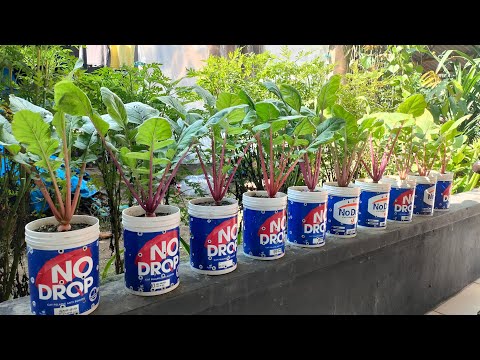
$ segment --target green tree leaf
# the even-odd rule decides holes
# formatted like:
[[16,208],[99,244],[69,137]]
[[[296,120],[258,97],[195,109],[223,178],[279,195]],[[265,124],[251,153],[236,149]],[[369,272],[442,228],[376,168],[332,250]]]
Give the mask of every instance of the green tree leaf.
[[337,99],[337,92],[339,88],[340,84],[341,76],[337,74],[332,76],[329,80],[321,89],[319,94],[317,98],[317,113],[323,111],[329,107],[333,106]]
[[121,99],[114,93],[106,87],[101,87],[100,91],[101,91],[102,100],[106,107],[108,113],[111,117],[122,129],[126,129],[128,122],[127,113],[124,105]]
[[166,119],[162,118],[152,118],[147,120],[142,124],[138,127],[138,131],[136,136],[136,140],[137,144],[145,145],[151,147],[153,152],[155,144],[163,140],[169,139],[172,135],[171,127]]
[[285,102],[286,103],[291,107],[298,112],[300,112],[302,100],[300,95],[298,91],[293,87],[289,85],[285,84],[281,84],[280,87],[280,91],[282,95]]
[[419,94],[414,94],[409,97],[403,102],[398,106],[397,112],[403,113],[410,114],[415,117],[418,117],[422,115],[426,108],[427,104],[423,95]]
[[84,92],[70,81],[64,80],[56,84],[54,88],[54,95],[56,106],[57,108],[65,113],[76,116],[92,116],[93,112],[92,106],[90,101]]
[[237,95],[232,93],[223,92],[221,93],[220,93],[216,102],[216,106],[217,110],[220,110],[242,104],[244,103],[242,99]]
[[279,117],[280,113],[279,109],[273,104],[269,102],[260,102],[255,105],[255,109],[257,114],[260,119],[264,121],[268,121],[276,119]]

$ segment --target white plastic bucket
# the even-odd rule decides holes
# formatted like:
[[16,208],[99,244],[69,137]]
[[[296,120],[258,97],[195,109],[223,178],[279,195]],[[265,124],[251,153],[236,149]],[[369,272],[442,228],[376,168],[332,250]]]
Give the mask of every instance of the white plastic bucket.
[[434,173],[430,173],[429,176],[423,176],[415,175],[411,174],[407,176],[407,179],[412,180],[416,180],[415,197],[413,211],[413,215],[424,216],[433,216],[437,177]]
[[313,192],[309,191],[308,186],[293,186],[288,188],[287,193],[288,200],[287,213],[287,237],[288,241],[291,245],[303,247],[320,247],[325,244],[326,224],[326,215],[327,211],[326,206],[328,195],[326,191],[317,186]]
[[391,185],[388,183],[375,183],[370,179],[357,179],[354,184],[361,189],[361,193],[359,199],[358,227],[373,230],[382,230],[386,229],[390,189]]
[[412,221],[415,192],[416,180],[414,179],[409,179],[401,180],[399,176],[383,176],[379,183],[389,183],[391,186],[389,201],[388,220],[390,221],[402,223],[407,223]]
[[82,229],[64,232],[41,232],[35,231],[45,225],[58,225],[58,221],[53,217],[39,219],[29,223],[25,227],[25,238],[27,247],[31,308],[32,313],[38,315],[66,315],[75,314],[88,315],[97,308],[100,299],[99,288],[100,283],[99,274],[99,220],[95,217],[84,215],[74,215],[70,224],[88,224],[89,226]]
[[323,188],[327,191],[328,195],[327,206],[327,234],[342,238],[348,238],[355,237],[357,232],[359,198],[361,189],[351,184],[347,187],[339,187],[336,182],[328,182],[323,184]]
[[274,198],[264,197],[255,197],[255,195],[262,196],[268,196],[266,191],[249,191],[242,195],[244,209],[243,214],[243,249],[245,256],[261,260],[274,260],[283,257],[285,253],[286,225],[286,215],[287,195],[279,191]]
[[238,203],[236,199],[225,198],[223,201],[229,202],[229,205],[211,206],[200,205],[202,204],[215,202],[210,196],[189,201],[188,206],[188,212],[190,216],[190,265],[192,270],[199,273],[210,275],[220,275],[232,272],[237,268],[237,248],[238,224]]
[[434,211],[448,211],[450,206],[450,198],[452,186],[454,175],[451,171],[444,174],[438,172],[434,172],[435,175],[437,175],[436,191],[434,207]]
[[155,212],[169,214],[152,217],[140,217],[146,212],[139,206],[133,206],[122,211],[122,222],[124,229],[125,284],[128,292],[143,296],[151,296],[163,294],[174,290],[179,284],[179,276],[178,272],[180,243],[179,239],[180,211],[179,207],[168,205],[159,205]]

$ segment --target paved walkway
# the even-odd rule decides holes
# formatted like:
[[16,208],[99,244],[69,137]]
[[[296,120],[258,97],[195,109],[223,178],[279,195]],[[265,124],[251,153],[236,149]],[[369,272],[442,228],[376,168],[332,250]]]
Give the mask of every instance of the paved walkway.
[[463,289],[458,293],[444,302],[440,304],[434,309],[425,315],[477,315],[478,312],[480,316],[480,279],[477,279],[476,281],[470,284]]

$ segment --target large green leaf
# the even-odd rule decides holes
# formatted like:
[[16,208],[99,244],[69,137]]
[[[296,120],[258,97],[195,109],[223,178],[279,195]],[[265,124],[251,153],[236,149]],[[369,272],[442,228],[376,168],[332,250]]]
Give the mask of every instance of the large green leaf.
[[293,87],[289,85],[285,84],[281,84],[280,87],[280,91],[282,95],[284,100],[287,104],[298,112],[300,112],[301,106],[301,97],[298,91]]
[[417,137],[424,139],[430,135],[435,126],[434,120],[432,114],[427,110],[425,110],[423,114],[420,116],[416,118]]
[[253,127],[252,130],[255,134],[256,133],[260,131],[266,130],[266,129],[270,128],[271,124],[272,123],[263,123]]
[[136,140],[137,144],[141,144],[154,148],[156,143],[168,139],[172,136],[172,133],[170,125],[166,119],[162,118],[152,118],[147,120],[142,124],[138,127],[138,131],[136,136]]
[[[231,107],[225,108],[219,111],[209,118],[205,125],[208,126],[216,125],[218,123],[228,118],[229,118],[232,113],[233,113],[233,122],[237,122],[242,120],[245,115],[245,111],[243,110],[248,106],[245,104],[239,104],[241,105],[236,105]],[[239,113],[237,109],[241,109],[243,113]]]
[[216,106],[217,110],[221,110],[227,108],[242,104],[244,103],[242,99],[237,95],[232,93],[225,92],[221,92],[223,93],[220,93],[216,102]]
[[280,113],[279,109],[273,104],[270,102],[260,102],[255,105],[255,109],[258,116],[261,120],[266,121],[277,119],[279,117]]
[[196,93],[204,100],[205,104],[213,108],[214,106],[215,108],[215,97],[207,90],[198,85],[195,85],[193,88]]
[[193,144],[197,139],[207,133],[208,129],[203,125],[203,120],[198,120],[187,127],[183,130],[178,140],[177,144],[177,148],[180,152],[184,150],[189,148],[189,146]]
[[255,107],[255,105],[252,99],[247,92],[243,89],[241,91],[240,89],[239,95],[238,93],[239,97],[243,100],[243,103],[247,104],[252,109],[256,108]]
[[288,120],[276,120],[271,123],[271,128],[273,132],[276,132],[285,128],[288,122]]
[[125,106],[120,98],[114,93],[106,87],[101,87],[100,91],[101,91],[102,100],[106,107],[108,113],[111,117],[121,128],[126,129],[128,121],[127,114]]
[[312,122],[308,118],[304,118],[295,128],[294,130],[294,134],[299,136],[312,134],[315,131],[315,127]]
[[79,88],[70,81],[64,80],[56,84],[54,88],[54,97],[57,109],[62,111],[68,114],[78,116],[91,116],[93,112],[92,108],[91,103],[86,94]]
[[283,101],[284,101],[282,93],[275,83],[272,82],[267,80],[268,81],[264,81],[263,84],[268,90],[274,94],[280,99]]
[[116,131],[120,131],[123,129],[117,121],[113,120],[113,118],[108,114],[105,114],[101,115],[101,117],[104,121],[108,123],[110,131],[111,130]]
[[161,97],[157,97],[157,99],[166,105],[171,107],[173,109],[179,114],[182,119],[185,119],[187,112],[185,108],[178,99],[175,98],[171,96],[159,96]]
[[355,122],[355,116],[346,110],[341,106],[337,104],[336,104],[332,106],[332,114],[334,117],[343,119],[347,122]]
[[0,145],[6,147],[8,151],[9,151],[13,154],[17,154],[20,150],[21,148],[18,142],[12,133],[11,125],[8,121],[7,119],[0,115]]
[[33,104],[25,99],[18,97],[12,94],[9,95],[10,108],[14,114],[15,113],[21,110],[29,110],[34,112],[39,113],[45,122],[51,122],[53,118],[53,114],[49,111],[43,108]]
[[135,170],[137,166],[136,161],[134,158],[127,157],[126,154],[130,153],[130,151],[128,148],[124,147],[123,146],[120,150],[120,154],[123,164],[124,164],[133,171],[134,170]]
[[154,108],[149,105],[139,102],[133,102],[125,104],[126,114],[127,112],[128,121],[135,124],[141,124],[149,118],[158,117],[160,113],[157,109]]
[[415,117],[421,116],[426,108],[427,104],[423,95],[419,94],[414,94],[409,97],[403,102],[398,106],[397,112],[403,113],[410,114]]
[[59,162],[51,161],[50,157],[58,152],[59,148],[59,143],[56,139],[52,139],[50,126],[44,122],[40,114],[27,110],[22,110],[14,114],[12,125],[12,130],[15,137],[19,142],[25,145],[27,151],[32,154],[37,156],[41,159],[35,163],[36,165],[42,168],[46,169],[50,167],[54,169],[61,165]]
[[329,118],[321,123],[317,128],[317,136],[314,141],[315,145],[323,144],[328,142],[334,138],[334,134],[345,126],[345,120],[340,118]]
[[337,92],[339,88],[340,84],[341,76],[337,74],[332,76],[329,80],[321,89],[319,94],[317,98],[317,113],[326,109],[331,106],[336,102],[337,98]]
[[98,132],[103,136],[106,134],[109,128],[109,124],[97,113],[95,111],[91,117],[89,117],[91,122],[92,122]]

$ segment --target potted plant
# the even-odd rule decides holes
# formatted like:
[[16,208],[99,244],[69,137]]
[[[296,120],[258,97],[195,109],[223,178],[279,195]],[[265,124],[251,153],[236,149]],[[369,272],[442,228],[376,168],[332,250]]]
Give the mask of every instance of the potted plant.
[[[190,221],[190,266],[196,272],[211,275],[219,275],[228,273],[236,269],[237,265],[238,206],[237,200],[233,198],[225,198],[228,190],[243,157],[251,145],[251,142],[243,143],[238,141],[239,136],[248,132],[241,123],[246,114],[247,104],[241,104],[243,101],[239,95],[228,93],[221,93],[218,97],[215,108],[211,108],[211,115],[205,123],[210,141],[210,147],[203,151],[200,145],[196,145],[195,149],[210,192],[211,197],[204,197],[190,200],[188,204],[188,210]],[[241,154],[234,164],[233,156],[239,150]],[[204,96],[208,96],[204,89]]]
[[381,230],[386,228],[387,216],[389,209],[389,200],[391,188],[391,182],[386,181],[380,182],[385,172],[390,159],[395,149],[396,144],[403,127],[408,124],[408,119],[413,124],[413,116],[422,114],[426,104],[421,95],[413,95],[400,105],[395,113],[376,113],[365,115],[364,118],[372,118],[378,121],[376,129],[369,136],[368,143],[370,154],[369,164],[362,159],[361,162],[371,179],[356,179],[355,184],[361,188],[358,222],[358,227],[376,230]]
[[[80,198],[81,180],[73,190],[71,180],[73,167],[80,167],[79,179],[82,179],[87,162],[96,158],[89,151],[98,138],[92,129],[85,126],[85,122],[74,109],[61,106],[64,101],[75,94],[57,82],[54,94],[57,111],[51,120],[42,117],[47,111],[30,103],[24,99],[16,98],[21,106],[15,108],[7,149],[14,155],[13,159],[21,164],[43,195],[51,211],[53,216],[32,221],[25,226],[25,238],[27,245],[31,308],[33,314],[44,315],[89,314],[97,308],[99,301],[99,220],[91,216],[75,214]],[[65,170],[65,182],[59,179],[56,172],[61,166]],[[49,192],[47,185],[54,191]]]
[[439,126],[435,124],[432,114],[426,109],[421,116],[416,118],[416,125],[414,129],[415,136],[413,140],[413,154],[417,171],[409,174],[406,179],[416,180],[415,194],[413,210],[413,215],[433,216],[437,177],[431,170],[438,156],[439,150],[438,146],[434,141],[434,135],[438,134],[439,130]]
[[289,115],[284,102],[273,100],[260,101],[254,104],[250,99],[249,105],[254,111],[254,120],[252,130],[256,141],[256,145],[259,158],[259,165],[263,178],[263,185],[265,190],[250,191],[243,193],[242,197],[244,209],[243,216],[243,244],[244,254],[248,257],[263,260],[273,260],[283,257],[285,253],[287,195],[279,191],[290,174],[294,169],[303,153],[297,147],[308,144],[305,139],[300,139],[294,131],[295,127],[306,117],[302,115]]
[[[288,203],[287,208],[287,241],[295,246],[306,247],[320,247],[325,244],[326,224],[327,210],[326,212],[327,192],[318,186],[322,156],[322,148],[333,139],[335,132],[341,130],[345,124],[343,120],[331,119],[325,120],[324,112],[325,108],[325,101],[318,101],[318,109],[312,110],[302,105],[302,100],[300,94],[295,88],[285,84],[281,84],[277,87],[274,83],[267,82],[269,90],[278,96],[291,116],[301,114],[305,116],[295,128],[293,133],[301,138],[305,143],[300,146],[302,154],[298,163],[306,186],[289,186],[287,192]],[[336,76],[321,88],[321,93],[332,84],[340,77]]]
[[[109,116],[108,120],[117,124],[124,134],[115,134],[129,139],[121,149],[114,148],[107,138],[109,123],[93,110],[88,98],[70,81],[64,81],[56,85],[70,90],[71,95],[57,105],[74,110],[76,115],[87,116],[97,131],[99,137],[128,189],[138,205],[125,209],[122,213],[122,221],[124,228],[125,283],[128,291],[135,294],[145,296],[158,295],[171,291],[179,285],[178,273],[179,255],[179,233],[180,213],[178,207],[161,204],[169,185],[175,176],[182,161],[190,149],[192,140],[203,126],[201,121],[183,125],[183,130],[177,140],[172,139],[171,125],[167,119],[158,117],[141,117],[130,118],[121,99],[107,88],[101,88],[102,99],[106,106]],[[134,131],[129,130],[128,122],[139,122]]]
[[437,175],[437,180],[434,204],[434,210],[445,211],[449,209],[450,203],[449,199],[451,194],[452,184],[454,177],[453,172],[447,171],[447,165],[451,158],[454,149],[459,149],[463,144],[466,138],[461,134],[463,133],[457,129],[463,122],[469,119],[472,115],[467,115],[457,120],[450,120],[441,125],[436,142],[440,150],[440,170],[434,173]]

